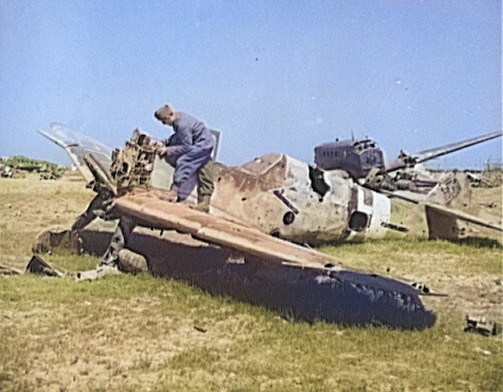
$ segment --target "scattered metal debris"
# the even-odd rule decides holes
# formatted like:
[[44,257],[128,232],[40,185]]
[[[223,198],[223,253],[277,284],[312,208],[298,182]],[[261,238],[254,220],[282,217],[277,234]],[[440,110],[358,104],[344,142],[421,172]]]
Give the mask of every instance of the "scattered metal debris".
[[81,239],[79,239],[77,231],[72,231],[65,228],[56,227],[42,232],[38,234],[34,243],[32,246],[32,252],[36,254],[45,253],[52,254],[53,248],[62,247],[72,249],[73,253],[80,254],[81,252]]
[[3,266],[0,265],[0,275],[18,275],[22,274],[22,271],[16,269],[11,267]]
[[0,177],[5,178],[12,178],[14,173],[15,173],[15,169],[12,168],[12,167],[4,165],[5,164],[0,163]]
[[470,179],[471,185],[472,187],[491,188],[499,186],[503,183],[503,163],[485,162],[483,171],[467,171],[468,178]]
[[64,275],[57,271],[39,256],[34,254],[31,259],[26,268],[26,273],[31,273],[49,276],[54,276],[59,277]]
[[502,333],[502,324],[497,322],[489,321],[484,317],[477,317],[466,315],[466,322],[467,324],[464,330],[466,332],[471,332],[478,333],[484,336],[498,335]]
[[113,266],[103,265],[95,269],[81,272],[77,273],[76,276],[78,281],[89,281],[98,279],[111,274],[121,274],[117,267]]

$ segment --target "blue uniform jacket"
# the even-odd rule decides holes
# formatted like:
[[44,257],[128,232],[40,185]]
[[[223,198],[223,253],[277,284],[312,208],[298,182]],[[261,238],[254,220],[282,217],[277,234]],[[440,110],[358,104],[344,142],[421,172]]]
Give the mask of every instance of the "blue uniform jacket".
[[177,112],[177,118],[173,125],[174,133],[168,140],[167,144],[170,148],[169,155],[180,156],[195,148],[203,150],[210,150],[214,148],[215,144],[215,140],[210,129],[206,127],[204,123],[185,113],[181,112]]

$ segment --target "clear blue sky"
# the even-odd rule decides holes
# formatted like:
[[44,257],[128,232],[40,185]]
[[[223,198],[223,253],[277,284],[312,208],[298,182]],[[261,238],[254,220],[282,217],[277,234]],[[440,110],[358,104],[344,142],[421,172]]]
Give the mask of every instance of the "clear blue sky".
[[[392,159],[403,149],[412,153],[502,129],[502,0],[115,0],[0,0],[0,156],[20,155],[70,164],[64,152],[35,131],[56,121],[114,147],[121,147],[137,126],[159,139],[172,133],[153,118],[154,110],[168,102],[223,132],[218,160],[230,165],[240,164],[266,152],[282,152],[313,164],[314,146],[338,138],[373,137]],[[501,162],[502,138],[436,160],[428,166],[439,168],[481,168],[488,159]]]

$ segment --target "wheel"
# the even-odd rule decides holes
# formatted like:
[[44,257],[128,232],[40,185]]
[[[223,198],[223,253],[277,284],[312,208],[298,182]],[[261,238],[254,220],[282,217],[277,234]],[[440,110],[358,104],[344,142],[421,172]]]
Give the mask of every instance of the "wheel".
[[121,272],[131,273],[135,274],[148,271],[148,264],[146,258],[142,255],[134,252],[125,248],[120,250],[118,254],[119,259],[118,268]]

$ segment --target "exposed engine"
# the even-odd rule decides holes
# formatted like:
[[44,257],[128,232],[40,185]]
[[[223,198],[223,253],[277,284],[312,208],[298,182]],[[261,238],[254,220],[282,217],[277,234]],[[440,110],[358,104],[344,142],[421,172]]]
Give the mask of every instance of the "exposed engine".
[[137,128],[133,133],[129,141],[127,141],[125,147],[121,149],[115,149],[112,154],[112,163],[110,169],[111,175],[116,184],[119,191],[124,191],[136,186],[144,186],[148,188],[150,183],[150,178],[153,168],[153,164],[156,153],[155,152],[155,147],[160,142],[146,134],[140,132]]

